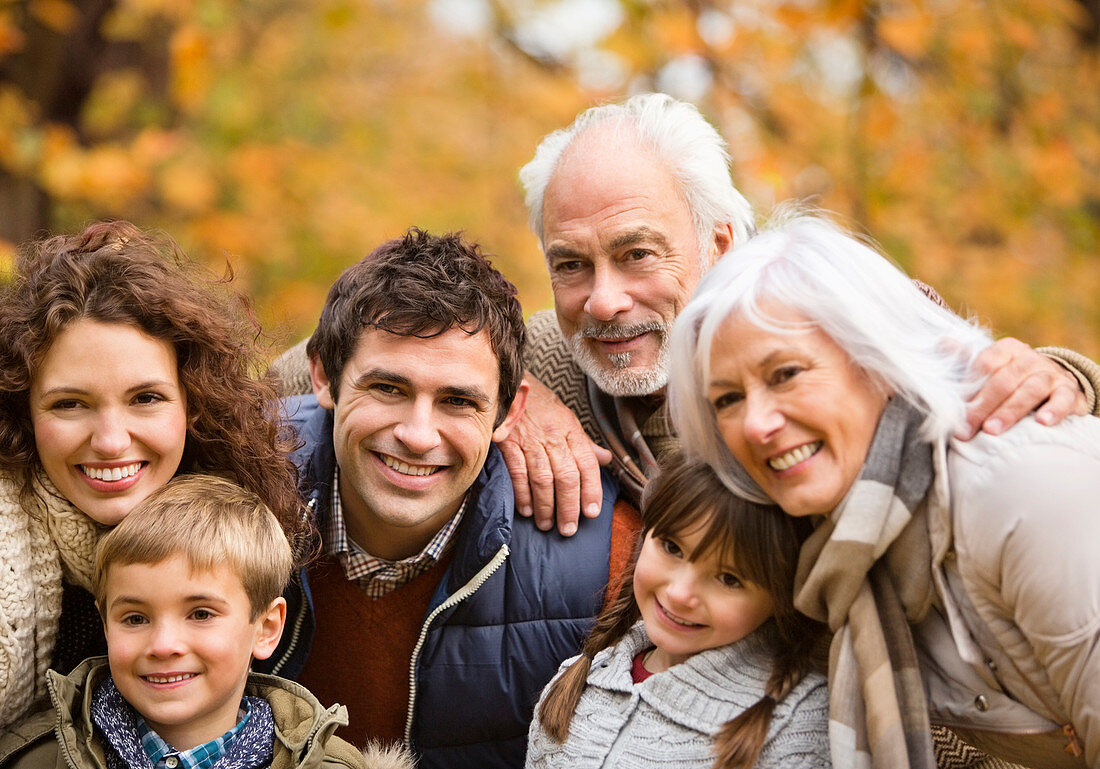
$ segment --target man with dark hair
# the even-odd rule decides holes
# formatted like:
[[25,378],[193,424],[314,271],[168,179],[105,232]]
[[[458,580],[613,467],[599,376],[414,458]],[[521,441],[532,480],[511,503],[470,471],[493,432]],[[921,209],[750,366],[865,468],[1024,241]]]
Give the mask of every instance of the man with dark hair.
[[[576,530],[578,517],[600,514],[602,463],[614,469],[624,495],[635,502],[665,455],[680,448],[665,401],[669,330],[701,277],[722,255],[735,250],[755,232],[755,216],[749,203],[733,185],[726,142],[692,104],[651,92],[583,111],[569,127],[546,135],[520,174],[531,225],[544,253],[554,295],[554,311],[536,313],[529,318],[528,401],[525,413],[499,445],[512,474],[520,514],[533,515],[538,526],[568,535]],[[1043,348],[1043,356],[1018,340],[1000,339],[980,356],[975,365],[988,379],[968,404],[968,436],[982,430],[1000,434],[1035,409],[1039,422],[1053,425],[1071,413],[1100,413],[1100,366],[1078,353],[1061,348]],[[272,366],[286,393],[308,389],[302,345],[288,351]]]
[[[476,248],[457,235],[434,236],[414,229],[347,269],[330,289],[317,329],[307,345],[313,394],[286,399],[286,411],[304,445],[296,454],[302,491],[321,534],[322,557],[304,573],[292,601],[288,640],[276,654],[275,667],[293,676],[308,652],[300,680],[324,701],[334,698],[347,705],[351,723],[341,736],[360,746],[369,739],[403,740],[418,754],[421,768],[522,766],[532,708],[560,662],[578,651],[609,583],[626,566],[638,526],[636,513],[624,503],[598,517],[568,539],[539,532],[530,520],[514,516],[514,493],[506,466],[492,442],[504,438],[522,413],[527,386],[522,383],[526,332],[515,289]],[[618,496],[614,481],[606,481],[604,512]]]

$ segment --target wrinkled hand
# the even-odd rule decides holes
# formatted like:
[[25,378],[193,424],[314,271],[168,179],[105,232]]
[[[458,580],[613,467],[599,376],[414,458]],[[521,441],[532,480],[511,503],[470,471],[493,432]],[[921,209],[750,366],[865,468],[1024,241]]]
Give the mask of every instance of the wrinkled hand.
[[552,529],[556,517],[558,530],[564,537],[576,533],[580,511],[587,517],[598,517],[602,502],[600,465],[611,462],[612,454],[590,440],[576,416],[546,386],[529,374],[524,377],[530,386],[524,414],[508,436],[498,443],[513,481],[517,511],[524,516],[534,516],[537,527],[545,531]]
[[1050,426],[1057,424],[1070,414],[1087,414],[1087,402],[1074,376],[1056,362],[1038,353],[1024,343],[1014,338],[1004,338],[996,342],[981,353],[975,364],[988,378],[980,390],[968,404],[967,425],[955,434],[965,440],[973,437],[980,429],[992,435],[1001,434],[1038,407],[1036,418],[1040,423]]

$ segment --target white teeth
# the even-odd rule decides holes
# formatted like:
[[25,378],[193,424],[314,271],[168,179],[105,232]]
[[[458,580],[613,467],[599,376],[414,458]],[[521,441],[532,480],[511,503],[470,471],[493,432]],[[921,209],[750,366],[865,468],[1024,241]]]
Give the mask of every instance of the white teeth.
[[691,627],[699,626],[699,623],[695,623],[684,620],[678,617],[671,612],[661,603],[661,608],[664,612],[665,616],[667,617],[675,623],[682,626]]
[[671,620],[677,624],[685,626],[695,626],[699,623],[693,623],[686,621],[682,620],[671,614],[667,612],[667,615]]
[[779,471],[785,470],[798,464],[807,459],[818,451],[822,445],[821,441],[814,442],[800,446],[780,456],[767,460],[769,466],[773,469]]
[[143,677],[151,683],[162,684],[173,683],[194,677],[197,674],[191,673],[180,674],[169,676],[159,676],[149,675]]
[[427,476],[436,472],[441,468],[438,466],[416,466],[410,465],[386,454],[379,454],[385,464],[399,473],[404,475],[415,476]]
[[119,467],[101,468],[96,468],[85,465],[80,465],[82,472],[89,477],[97,480],[106,481],[117,481],[135,474],[141,469],[142,463],[139,462]]

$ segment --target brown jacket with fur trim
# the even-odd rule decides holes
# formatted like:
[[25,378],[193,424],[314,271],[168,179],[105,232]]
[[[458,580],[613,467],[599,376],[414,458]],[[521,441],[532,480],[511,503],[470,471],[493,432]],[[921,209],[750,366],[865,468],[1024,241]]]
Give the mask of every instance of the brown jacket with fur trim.
[[[105,658],[92,658],[82,663],[68,677],[49,670],[48,687],[53,707],[31,716],[0,735],[0,769],[106,769],[106,760],[101,739],[94,729],[89,714],[91,694],[108,671]],[[363,753],[333,734],[337,727],[347,723],[346,711],[340,704],[325,709],[304,687],[276,676],[251,674],[244,693],[267,700],[276,724],[274,751],[271,769],[412,769],[414,763],[401,748],[387,749],[372,744]]]

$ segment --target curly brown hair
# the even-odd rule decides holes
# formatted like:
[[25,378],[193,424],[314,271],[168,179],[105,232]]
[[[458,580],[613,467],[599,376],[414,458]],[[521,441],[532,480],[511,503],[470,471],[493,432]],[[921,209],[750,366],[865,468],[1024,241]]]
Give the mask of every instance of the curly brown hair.
[[145,232],[125,221],[94,223],[79,234],[50,237],[25,245],[19,252],[11,281],[0,289],[0,470],[9,472],[21,485],[22,495],[32,494],[32,477],[40,465],[29,405],[29,390],[52,343],[65,328],[81,319],[129,325],[174,347],[188,412],[187,440],[179,472],[202,471],[229,474],[238,484],[257,494],[278,517],[292,545],[307,541],[306,520],[296,486],[296,473],[289,457],[293,440],[281,429],[277,396],[271,385],[252,376],[260,370],[259,349],[260,327],[246,299],[227,288],[233,272],[220,279],[186,257],[171,239]]

